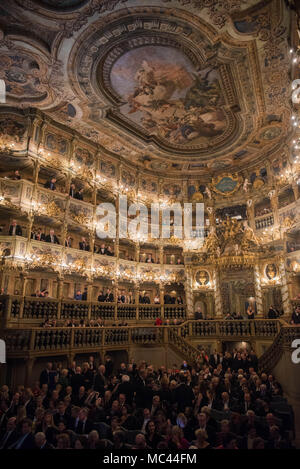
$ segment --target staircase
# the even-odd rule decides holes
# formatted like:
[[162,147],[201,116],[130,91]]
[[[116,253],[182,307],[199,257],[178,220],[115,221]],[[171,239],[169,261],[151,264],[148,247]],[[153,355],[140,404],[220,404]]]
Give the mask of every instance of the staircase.
[[175,352],[180,354],[187,361],[192,364],[196,363],[199,356],[199,350],[193,346],[181,336],[179,330],[170,329],[168,332],[168,343]]

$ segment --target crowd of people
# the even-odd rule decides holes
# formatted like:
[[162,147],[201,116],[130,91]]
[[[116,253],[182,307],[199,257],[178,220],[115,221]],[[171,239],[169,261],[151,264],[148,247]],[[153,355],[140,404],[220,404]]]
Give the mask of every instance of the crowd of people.
[[97,365],[93,355],[81,366],[75,362],[67,369],[60,362],[54,366],[50,362],[41,373],[39,381],[31,387],[19,385],[15,390],[3,385],[0,394],[0,449],[7,449],[133,449],[185,450],[190,449],[286,449],[292,447],[288,429],[275,414],[274,399],[282,395],[282,388],[273,376],[258,371],[258,359],[254,352],[244,350],[209,354],[201,350],[196,364],[192,366],[185,361],[168,369],[162,366],[158,369],[144,361],[136,364],[133,359],[129,364],[122,363],[117,370],[111,357],[106,355],[103,363]]

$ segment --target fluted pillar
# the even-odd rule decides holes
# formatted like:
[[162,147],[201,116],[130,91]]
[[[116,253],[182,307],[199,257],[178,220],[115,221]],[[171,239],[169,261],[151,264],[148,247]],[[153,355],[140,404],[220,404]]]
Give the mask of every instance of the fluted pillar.
[[258,317],[263,317],[263,311],[262,292],[259,265],[255,263],[254,270],[254,279],[255,295],[257,314]]

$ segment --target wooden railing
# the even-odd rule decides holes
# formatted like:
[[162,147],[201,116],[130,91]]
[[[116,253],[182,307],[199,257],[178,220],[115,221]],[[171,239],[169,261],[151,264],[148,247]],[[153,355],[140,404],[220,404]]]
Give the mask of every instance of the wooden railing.
[[[105,327],[55,327],[45,328],[37,327],[9,328],[2,330],[1,336],[6,341],[8,356],[23,356],[27,354],[34,356],[46,355],[52,351],[56,353],[64,353],[96,350],[100,348],[115,347],[124,347],[137,344],[143,345],[147,344],[152,345],[162,344],[174,346],[185,357],[190,360],[195,361],[199,351],[190,341],[197,343],[197,339],[208,337],[213,339],[248,340],[259,338],[273,339],[283,326],[283,322],[279,320],[266,320],[262,319],[250,321],[224,321],[220,320],[212,321],[187,321],[178,326],[145,326]],[[228,326],[230,330],[230,336],[228,332]]]
[[291,349],[291,345],[294,339],[300,339],[300,325],[296,325],[292,326],[285,325],[281,327],[272,344],[259,359],[259,365],[260,369],[271,372],[279,361],[282,355],[285,348]]
[[63,322],[67,320],[83,320],[87,321],[99,319],[111,321],[135,321],[139,320],[148,321],[153,321],[158,317],[162,317],[166,319],[180,319],[182,320],[186,318],[186,305],[179,305],[133,304],[120,303],[92,302],[72,300],[30,297],[24,297],[17,295],[2,295],[0,298],[0,314],[5,323],[6,328],[11,323],[22,320],[23,324],[53,319]]

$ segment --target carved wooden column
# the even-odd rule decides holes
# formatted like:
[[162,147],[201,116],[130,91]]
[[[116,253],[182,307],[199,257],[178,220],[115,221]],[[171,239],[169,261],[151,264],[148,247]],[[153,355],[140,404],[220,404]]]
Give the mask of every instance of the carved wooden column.
[[292,181],[292,187],[294,194],[295,200],[297,201],[299,197],[299,189],[297,181]]
[[138,282],[136,282],[135,285],[134,290],[134,294],[136,309],[136,320],[139,320],[139,288],[140,286]]
[[193,305],[193,301],[192,276],[192,270],[190,266],[187,266],[185,270],[185,274],[186,278],[185,279],[185,288],[186,304],[186,308],[187,318],[189,319],[193,319],[194,317]]
[[253,199],[248,199],[247,202],[247,217],[249,226],[254,230],[256,229],[255,222],[255,215]]
[[114,316],[114,320],[117,321],[118,317],[118,305],[117,301],[118,295],[119,286],[118,281],[115,281],[115,283],[113,289],[114,295],[115,307]]
[[274,225],[277,226],[278,226],[279,222],[278,205],[278,196],[276,192],[276,190],[272,189],[268,194],[268,195],[270,199],[272,209],[274,218]]
[[161,318],[164,319],[164,296],[165,292],[164,288],[164,284],[159,283],[159,293],[161,309]]
[[257,314],[258,317],[263,317],[263,310],[262,293],[259,264],[255,264],[254,269],[254,279],[255,295]]
[[116,217],[116,236],[114,246],[114,254],[117,259],[119,259],[119,242],[120,244],[119,229],[120,224],[119,217],[119,197],[115,197],[115,207],[117,216]]
[[281,289],[282,301],[284,316],[285,318],[289,318],[292,312],[291,303],[289,295],[288,280],[286,271],[284,258],[280,258],[279,263],[279,269],[281,280]]
[[60,319],[61,317],[61,311],[63,296],[63,289],[64,277],[61,275],[60,274],[57,278],[57,282],[58,286],[57,291],[58,307],[57,314],[57,319]]
[[215,268],[213,273],[214,289],[215,309],[215,317],[217,318],[221,318],[222,316],[222,299],[220,287],[220,275],[219,271]]

